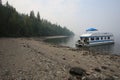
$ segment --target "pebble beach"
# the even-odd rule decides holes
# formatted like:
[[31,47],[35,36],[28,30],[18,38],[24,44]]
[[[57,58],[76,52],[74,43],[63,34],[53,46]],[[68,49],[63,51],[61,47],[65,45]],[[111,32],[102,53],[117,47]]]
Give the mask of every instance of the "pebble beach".
[[106,54],[98,54],[94,52],[82,51],[77,49],[73,49],[68,47],[56,45],[52,45],[44,42],[43,41],[42,39],[28,38],[0,38],[0,80],[120,80],[120,55]]

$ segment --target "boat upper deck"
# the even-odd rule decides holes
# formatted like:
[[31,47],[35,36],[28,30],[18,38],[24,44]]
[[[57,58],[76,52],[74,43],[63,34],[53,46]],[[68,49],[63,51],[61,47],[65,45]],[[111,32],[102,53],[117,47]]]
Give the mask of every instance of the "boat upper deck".
[[100,37],[111,36],[112,38],[113,34],[112,33],[100,32],[102,33],[98,32],[96,32],[92,33],[94,32],[90,33],[91,32],[83,34],[79,37]]

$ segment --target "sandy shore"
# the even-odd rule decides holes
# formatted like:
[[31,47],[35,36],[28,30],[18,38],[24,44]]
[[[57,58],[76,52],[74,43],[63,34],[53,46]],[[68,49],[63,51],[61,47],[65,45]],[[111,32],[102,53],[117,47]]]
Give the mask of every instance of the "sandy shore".
[[0,80],[86,80],[84,77],[82,79],[72,78],[75,76],[71,76],[69,72],[69,70],[73,67],[79,67],[85,70],[86,72],[85,78],[86,76],[88,80],[120,80],[120,56],[115,55],[111,55],[107,54],[107,55],[100,54],[96,54],[93,52],[83,51],[72,49],[68,47],[64,47],[45,43],[41,40],[36,40],[32,38],[0,38]]

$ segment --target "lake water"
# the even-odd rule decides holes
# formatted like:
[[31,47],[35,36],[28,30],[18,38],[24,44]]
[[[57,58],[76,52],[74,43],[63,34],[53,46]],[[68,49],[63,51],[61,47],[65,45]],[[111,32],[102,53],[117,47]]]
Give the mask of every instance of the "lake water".
[[[105,53],[116,54],[120,55],[120,44],[119,39],[116,40],[115,38],[115,44],[111,44],[98,46],[91,47],[82,49],[82,48],[81,46],[80,50],[85,50],[83,49],[87,50],[101,53]],[[64,46],[68,46],[72,48],[77,48],[75,45],[76,42],[79,38],[79,36],[74,36],[72,37],[60,38],[48,39],[44,41],[52,44],[55,44]]]

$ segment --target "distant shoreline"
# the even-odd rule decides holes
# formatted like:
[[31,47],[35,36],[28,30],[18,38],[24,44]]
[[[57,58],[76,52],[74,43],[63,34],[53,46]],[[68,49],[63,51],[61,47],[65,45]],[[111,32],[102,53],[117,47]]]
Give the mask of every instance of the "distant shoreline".
[[45,37],[45,39],[49,39],[60,38],[65,38],[70,36],[47,36],[49,37]]

